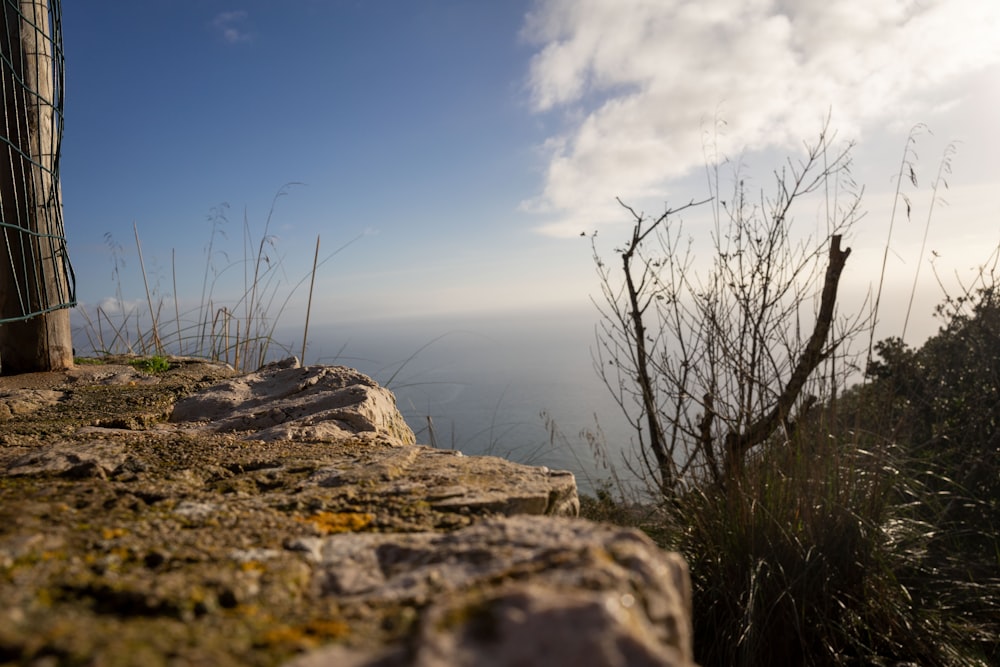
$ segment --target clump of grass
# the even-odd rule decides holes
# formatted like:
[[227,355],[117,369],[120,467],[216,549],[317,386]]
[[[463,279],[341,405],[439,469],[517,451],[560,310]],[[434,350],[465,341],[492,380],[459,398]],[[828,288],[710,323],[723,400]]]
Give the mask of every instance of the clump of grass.
[[169,359],[160,355],[152,355],[152,356],[135,359],[128,362],[129,365],[143,372],[152,374],[165,372],[171,368]]
[[958,652],[935,611],[917,605],[900,575],[920,570],[919,550],[898,549],[902,540],[918,541],[930,538],[926,528],[910,521],[896,502],[905,481],[898,478],[890,450],[868,451],[831,437],[775,445],[749,466],[742,478],[724,486],[701,487],[679,498],[669,514],[674,525],[666,546],[682,551],[690,565],[695,587],[694,622],[696,636],[713,640],[700,642],[699,661],[704,665],[792,665],[894,664],[907,660],[924,665],[954,664],[945,655]]
[[705,667],[775,665],[990,665],[978,646],[985,645],[980,634],[992,625],[941,600],[993,594],[980,584],[962,580],[956,571],[945,572],[929,548],[941,536],[915,509],[940,499],[940,488],[931,490],[906,471],[911,464],[904,449],[887,443],[863,448],[858,441],[818,435],[829,425],[818,422],[789,441],[773,441],[746,467],[741,477],[728,483],[696,485],[667,501],[641,503],[626,500],[623,490],[605,483],[594,496],[581,498],[581,513],[587,518],[640,528],[665,549],[681,552],[689,564],[693,587],[693,621],[697,662]]
[[[200,300],[193,310],[181,311],[177,289],[176,252],[171,252],[172,295],[163,296],[158,283],[152,282],[146,272],[138,226],[134,226],[135,246],[145,298],[145,309],[129,308],[123,292],[124,248],[107,233],[104,240],[112,253],[116,311],[113,315],[98,305],[92,316],[85,308],[78,311],[84,320],[81,330],[90,350],[99,355],[127,354],[147,357],[173,354],[197,356],[227,363],[241,371],[254,370],[279,355],[292,355],[292,346],[275,340],[276,328],[297,290],[309,279],[311,288],[318,269],[361,237],[356,237],[323,258],[319,258],[319,236],[312,270],[290,285],[278,247],[278,239],[270,231],[278,200],[287,194],[291,184],[287,184],[275,195],[259,236],[254,233],[248,215],[244,213],[242,229],[242,260],[231,261],[228,254],[219,249],[219,241],[227,238],[227,204],[214,208],[209,218],[212,227],[207,246]],[[242,268],[242,290],[234,300],[221,301],[216,296],[216,287]],[[305,353],[312,301],[310,293],[303,330],[302,357]],[[226,264],[218,266],[215,259],[222,256]],[[172,315],[164,315],[172,300]]]

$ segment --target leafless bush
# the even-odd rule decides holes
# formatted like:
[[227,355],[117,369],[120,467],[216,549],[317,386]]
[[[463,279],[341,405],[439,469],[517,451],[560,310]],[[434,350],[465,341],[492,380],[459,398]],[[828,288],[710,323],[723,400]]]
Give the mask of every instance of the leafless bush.
[[[638,436],[639,472],[660,491],[670,496],[696,481],[721,482],[739,473],[749,452],[776,435],[791,432],[798,414],[831,395],[844,380],[843,362],[838,372],[834,362],[864,325],[858,318],[844,319],[837,314],[837,289],[850,249],[843,247],[843,237],[859,218],[861,191],[850,178],[850,144],[836,149],[825,127],[814,144],[805,144],[805,154],[774,173],[773,193],[752,197],[737,169],[730,198],[720,192],[719,168],[708,168],[711,198],[672,209],[653,219],[622,203],[634,221],[630,239],[615,251],[620,262],[616,268],[602,260],[594,236],[591,243],[604,297],[597,304],[603,316],[594,363]],[[710,262],[696,263],[692,238],[685,235],[679,213],[707,204],[712,213]],[[804,235],[793,229],[793,215],[808,202],[822,205],[826,230]]]

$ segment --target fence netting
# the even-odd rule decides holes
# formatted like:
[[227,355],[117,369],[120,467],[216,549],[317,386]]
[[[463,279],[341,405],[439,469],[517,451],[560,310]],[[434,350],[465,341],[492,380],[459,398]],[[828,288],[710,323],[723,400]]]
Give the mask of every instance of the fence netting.
[[3,94],[3,120],[0,139],[0,323],[24,320],[45,313],[75,305],[75,277],[69,261],[63,221],[59,171],[60,150],[63,128],[64,58],[62,41],[60,0],[1,0],[3,4],[3,27],[0,37],[0,82]]

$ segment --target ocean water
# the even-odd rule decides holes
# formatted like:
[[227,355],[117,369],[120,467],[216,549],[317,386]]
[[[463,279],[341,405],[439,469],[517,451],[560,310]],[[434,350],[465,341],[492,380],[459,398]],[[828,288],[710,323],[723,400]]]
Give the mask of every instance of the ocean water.
[[[311,327],[306,362],[348,365],[364,372],[395,392],[398,406],[420,442],[473,455],[496,455],[518,462],[573,471],[583,492],[592,492],[596,485],[610,477],[610,464],[619,476],[629,478],[621,455],[631,450],[633,437],[619,409],[593,367],[594,330],[598,314],[589,310],[371,322]],[[580,433],[585,430],[600,434],[597,452]]]

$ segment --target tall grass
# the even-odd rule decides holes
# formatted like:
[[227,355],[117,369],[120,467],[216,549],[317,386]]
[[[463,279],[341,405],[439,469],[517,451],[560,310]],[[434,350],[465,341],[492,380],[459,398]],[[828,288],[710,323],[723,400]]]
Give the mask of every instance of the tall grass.
[[[254,370],[278,355],[292,355],[291,344],[276,340],[276,329],[286,310],[300,287],[308,280],[311,288],[304,319],[301,355],[305,355],[312,301],[312,288],[317,270],[362,237],[358,235],[320,260],[318,236],[311,270],[293,282],[287,276],[276,237],[270,231],[278,200],[289,192],[290,184],[281,188],[274,197],[260,233],[255,233],[248,214],[244,212],[241,230],[241,258],[234,260],[219,246],[219,241],[227,239],[227,204],[214,208],[209,217],[212,227],[206,249],[200,299],[194,307],[182,310],[177,288],[176,250],[171,249],[171,274],[172,294],[164,295],[158,283],[151,281],[146,269],[138,226],[134,225],[135,248],[139,261],[139,274],[145,297],[144,307],[130,306],[123,293],[124,248],[109,235],[105,234],[105,241],[112,253],[115,310],[111,312],[99,304],[89,313],[85,307],[78,310],[84,322],[76,332],[86,340],[88,351],[96,354],[189,355],[228,363],[240,371]],[[243,272],[235,298],[224,299],[216,296],[223,286],[232,287],[231,275],[238,271]],[[220,265],[215,262],[219,256],[225,261]]]
[[[894,195],[892,208],[888,222],[887,237],[885,242],[876,293],[872,306],[867,362],[871,364],[875,341],[875,335],[889,254],[892,247],[892,241],[899,202],[902,200],[906,209],[906,216],[909,221],[912,211],[912,204],[910,198],[902,191],[904,178],[910,182],[914,188],[918,186],[918,182],[915,166],[917,156],[914,146],[920,133],[927,130],[926,124],[918,123],[910,131],[906,139],[898,173],[896,177],[896,189]],[[929,228],[930,217],[926,223]]]
[[921,570],[919,550],[899,549],[901,542],[918,543],[930,538],[929,528],[911,521],[895,502],[901,489],[892,450],[871,451],[822,436],[776,445],[751,465],[745,478],[724,488],[698,488],[682,498],[670,516],[676,523],[666,545],[684,553],[699,584],[694,617],[695,634],[702,639],[698,659],[705,665],[807,665],[892,664],[908,660],[921,665],[949,665],[948,655],[960,653],[935,612],[917,605],[900,575]]
[[[743,476],[726,484],[698,484],[668,501],[635,503],[607,485],[581,504],[586,517],[641,527],[663,548],[680,552],[689,564],[694,591],[693,616],[696,660],[704,667],[750,667],[770,665],[899,665],[988,667],[996,662],[1000,582],[970,571],[974,564],[962,561],[962,551],[934,548],[942,538],[937,526],[926,520],[928,505],[972,501],[959,486],[925,466],[924,476],[936,476],[932,486],[913,473],[914,455],[873,432],[856,433],[831,422],[834,410],[820,409],[789,440],[774,439],[746,465]],[[851,391],[843,401],[863,401],[871,408],[870,397]],[[849,406],[841,405],[837,415],[849,414]]]

